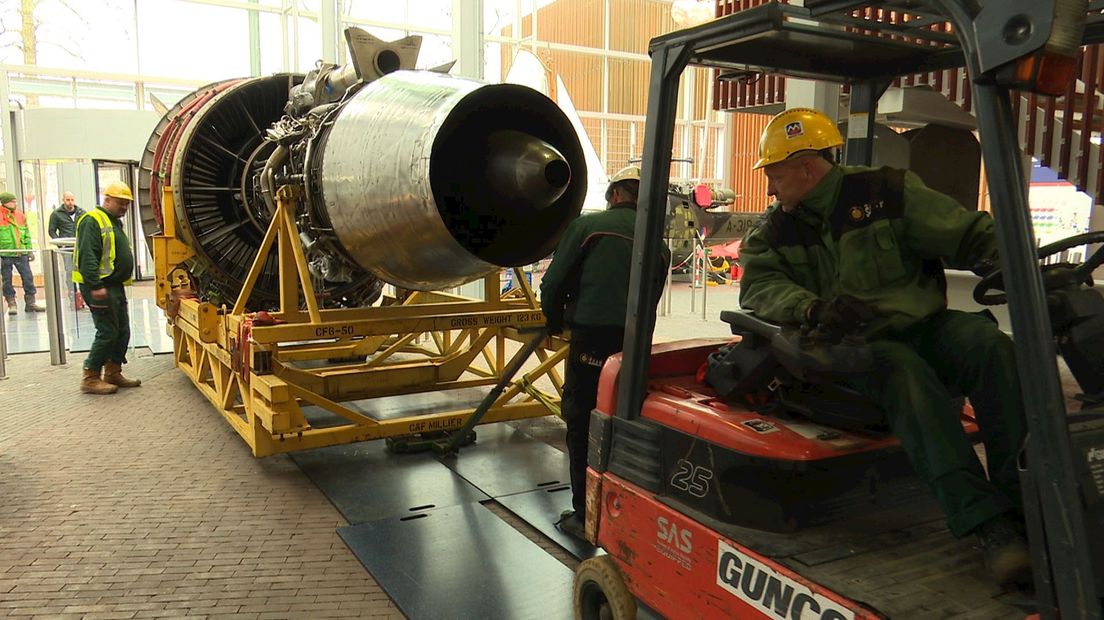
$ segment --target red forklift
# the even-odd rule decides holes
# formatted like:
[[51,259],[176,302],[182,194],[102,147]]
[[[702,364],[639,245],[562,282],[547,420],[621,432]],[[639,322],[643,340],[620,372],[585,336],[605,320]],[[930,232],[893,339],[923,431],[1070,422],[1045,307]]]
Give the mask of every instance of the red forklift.
[[[574,592],[576,617],[625,619],[643,615],[683,618],[869,619],[876,618],[1104,618],[1104,295],[1093,287],[1092,272],[1104,262],[1102,245],[1082,263],[1047,265],[1065,277],[1041,277],[1040,259],[1074,246],[1104,243],[1104,231],[1092,232],[1036,249],[1010,96],[1013,89],[1054,96],[1066,93],[1074,77],[1079,46],[1104,41],[1104,18],[1098,1],[1028,0],[947,0],[876,2],[805,0],[802,7],[772,2],[651,40],[652,65],[641,186],[623,353],[606,362],[592,419],[588,459],[586,536],[602,553],[578,565]],[[971,541],[951,538],[927,489],[919,484],[878,408],[837,384],[842,375],[869,369],[869,352],[860,341],[818,345],[740,311],[721,313],[737,338],[652,344],[657,276],[648,272],[662,239],[679,77],[692,64],[735,78],[765,73],[846,83],[851,87],[850,129],[845,163],[870,165],[876,101],[897,76],[966,66],[970,79],[1002,262],[973,292],[980,304],[1008,303],[1030,432],[1020,461],[1034,591],[1005,591],[988,582]],[[1083,393],[1080,411],[1067,411],[1055,356],[1060,352]],[[886,24],[860,18],[870,8],[911,14],[906,24]],[[967,404],[961,417],[967,432],[975,429]]]

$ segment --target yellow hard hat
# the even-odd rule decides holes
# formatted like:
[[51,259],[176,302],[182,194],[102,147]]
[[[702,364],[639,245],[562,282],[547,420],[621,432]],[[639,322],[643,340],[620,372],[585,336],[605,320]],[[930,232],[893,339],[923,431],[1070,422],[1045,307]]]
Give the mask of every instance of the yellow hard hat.
[[126,200],[133,201],[133,195],[129,186],[125,183],[121,181],[116,181],[109,184],[104,190],[104,195]]
[[759,147],[759,159],[752,168],[757,169],[782,161],[801,151],[818,151],[843,146],[843,139],[835,123],[825,114],[817,110],[809,108],[794,108],[782,112],[773,117],[761,135]]

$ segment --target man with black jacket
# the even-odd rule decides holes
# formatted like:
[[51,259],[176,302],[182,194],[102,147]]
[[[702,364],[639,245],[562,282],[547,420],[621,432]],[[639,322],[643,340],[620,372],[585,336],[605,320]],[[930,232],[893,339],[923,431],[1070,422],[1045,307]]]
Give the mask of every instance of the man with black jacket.
[[51,215],[48,227],[48,233],[51,238],[71,238],[75,236],[76,224],[85,211],[76,205],[74,193],[64,191],[62,206],[58,207]]
[[[76,223],[86,211],[76,205],[74,193],[64,191],[62,204],[50,216],[47,232],[52,239],[65,238],[73,238],[76,234]],[[69,283],[70,297],[74,297],[75,288],[72,282],[72,275],[74,262],[72,254],[67,253],[62,254],[65,273],[65,281]]]

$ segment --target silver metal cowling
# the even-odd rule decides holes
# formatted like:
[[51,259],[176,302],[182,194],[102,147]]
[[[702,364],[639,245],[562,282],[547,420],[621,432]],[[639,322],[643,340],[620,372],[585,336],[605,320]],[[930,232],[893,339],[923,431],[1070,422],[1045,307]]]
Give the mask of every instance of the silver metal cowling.
[[506,84],[492,85],[430,72],[395,71],[363,87],[340,111],[311,164],[319,172],[323,210],[335,236],[349,258],[385,281],[408,289],[429,290],[455,286],[504,266],[528,264],[550,253],[565,225],[579,213],[586,184],[582,150],[569,121],[552,101],[527,87]]

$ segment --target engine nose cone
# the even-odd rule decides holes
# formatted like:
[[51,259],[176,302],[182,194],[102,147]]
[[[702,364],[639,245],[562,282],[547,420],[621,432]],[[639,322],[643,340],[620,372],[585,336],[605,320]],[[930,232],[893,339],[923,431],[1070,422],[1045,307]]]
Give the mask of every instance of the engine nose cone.
[[487,181],[493,201],[505,204],[524,204],[532,210],[541,210],[552,206],[565,192],[571,179],[571,168],[563,155],[550,144],[529,134],[512,130],[500,130],[491,133],[488,137]]

